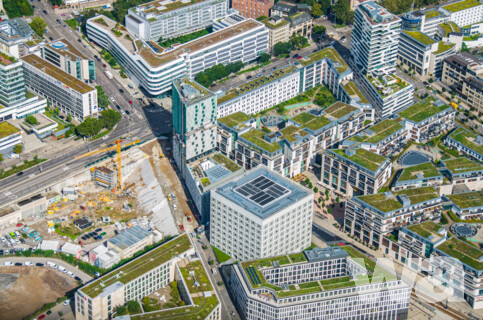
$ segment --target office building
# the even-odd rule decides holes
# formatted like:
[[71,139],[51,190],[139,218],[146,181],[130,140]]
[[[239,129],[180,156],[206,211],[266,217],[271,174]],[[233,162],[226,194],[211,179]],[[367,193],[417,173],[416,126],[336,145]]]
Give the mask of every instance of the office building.
[[16,18],[0,21],[0,51],[17,59],[26,55],[37,52],[39,51],[43,42],[41,38],[37,36],[25,20],[21,18]]
[[392,170],[392,163],[390,159],[361,148],[347,148],[345,149],[333,149],[325,150],[320,153],[320,175],[319,180],[325,186],[338,194],[349,197],[360,195],[374,194],[386,183],[391,176]]
[[246,18],[240,15],[236,10],[232,9],[228,9],[226,16],[223,18],[213,22],[213,29],[212,27],[213,32],[216,32],[229,27],[233,25],[246,20]]
[[483,217],[483,190],[479,190],[475,191],[456,194],[447,195],[446,197],[452,202],[452,212],[456,214],[459,219],[464,220],[481,220]]
[[290,40],[291,33],[290,30],[290,22],[282,17],[276,15],[265,19],[260,22],[264,23],[269,31],[269,47],[271,52],[273,53],[273,49],[276,43],[281,42],[286,42]]
[[442,101],[430,96],[401,111],[398,115],[405,119],[405,126],[408,131],[409,139],[417,143],[424,143],[452,129],[455,125],[455,110]]
[[78,10],[77,12],[81,11],[85,9],[98,7],[109,8],[114,1],[115,0],[65,0],[64,3],[66,6],[74,10]]
[[[353,247],[340,247],[319,248],[289,255],[233,264],[231,268],[232,280],[229,285],[242,319],[255,320],[272,320],[347,319],[361,318],[388,319],[407,319],[410,293],[411,288],[394,275],[386,271],[380,273],[371,268],[367,270],[352,259],[364,256]],[[371,280],[367,279],[370,273]]]
[[241,15],[247,18],[257,19],[261,16],[266,16],[266,17],[270,16],[270,10],[274,5],[274,0],[233,0],[231,4],[232,8],[236,9]]
[[125,24],[127,29],[138,38],[148,41],[158,41],[161,39],[167,39],[194,32],[212,25],[216,21],[226,16],[229,5],[227,0],[216,0],[194,1],[177,0],[173,1],[157,0],[138,5],[128,10],[128,14],[125,17]]
[[458,185],[463,184],[470,190],[474,191],[483,189],[483,166],[465,157],[461,157],[459,158],[445,160],[441,161],[444,166],[444,171],[445,175],[450,181],[452,185]]
[[91,180],[96,184],[101,186],[105,188],[112,189],[116,188],[117,184],[117,172],[106,167],[96,167],[91,169]]
[[306,188],[264,167],[258,167],[220,186],[211,193],[210,241],[212,245],[237,260],[248,260],[274,256],[302,251],[310,246],[311,238],[313,207],[313,192]]
[[22,144],[22,131],[11,124],[5,121],[0,123],[0,154],[5,155],[3,154],[11,153],[16,145]]
[[475,159],[476,161],[483,162],[483,136],[477,134],[461,126],[459,126],[449,135],[443,140],[444,144],[452,149],[454,149],[466,155],[471,158]]
[[90,40],[94,42],[114,55],[134,84],[145,89],[148,94],[154,96],[161,96],[172,90],[172,81],[186,76],[192,79],[200,72],[217,64],[225,64],[238,61],[245,63],[255,60],[263,52],[268,52],[268,32],[262,23],[250,19],[239,23],[173,48],[163,48],[152,42],[147,42],[140,40],[135,40],[135,36],[127,31],[127,29],[104,16],[91,17],[87,22],[87,34]]
[[127,229],[116,236],[112,238],[107,241],[107,247],[118,252],[121,259],[131,258],[134,254],[144,249],[145,247],[153,244],[153,234],[139,226],[134,226]]
[[179,308],[165,308],[147,313],[142,312],[135,316],[142,317],[154,317],[158,319],[185,319],[194,318],[202,320],[221,320],[221,306],[205,267],[203,263],[199,258],[187,234],[184,234],[157,247],[116,269],[80,288],[75,295],[75,318],[81,320],[102,320],[110,318],[115,312],[116,307],[133,300],[138,301],[160,289],[167,287],[172,280],[177,282],[181,298],[185,303],[182,314],[178,312]]
[[432,162],[427,162],[421,164],[408,167],[405,168],[399,173],[391,187],[391,191],[399,191],[401,190],[417,188],[429,186],[437,187],[442,185],[444,177],[437,169]]
[[214,151],[216,147],[217,135],[216,125],[217,107],[216,96],[210,91],[197,83],[186,78],[173,81],[173,97],[172,101],[173,119],[173,155],[179,169],[185,177],[185,165],[194,161]]
[[351,52],[354,57],[355,64],[359,73],[365,74],[372,73],[378,75],[393,73],[396,69],[397,54],[401,29],[401,19],[390,13],[384,8],[373,1],[368,1],[359,5],[355,11],[354,22],[354,26],[351,38]]
[[85,82],[96,79],[95,72],[95,61],[84,56],[73,46],[65,39],[62,39],[42,47],[41,52],[41,57],[65,72],[78,79]]
[[82,121],[88,117],[98,113],[98,109],[97,92],[95,88],[74,77],[58,68],[49,62],[33,54],[22,58],[26,87],[34,93],[44,97],[50,102],[51,106],[59,108],[64,114],[68,114],[78,121]]
[[354,197],[348,200],[345,208],[344,227],[344,231],[360,239],[364,242],[372,246],[379,247],[382,236],[386,235],[405,226],[428,220],[432,220],[439,219],[442,206],[442,199],[436,191],[434,187],[422,187],[424,188],[411,189]]
[[480,1],[476,0],[463,0],[444,5],[439,8],[439,10],[449,16],[449,20],[455,23],[460,27],[471,25],[476,23],[480,23],[483,19],[483,5]]
[[466,52],[455,54],[446,58],[443,63],[441,81],[450,86],[464,102],[467,105],[476,109],[479,113],[483,113],[483,59]]
[[402,30],[401,35],[398,56],[399,62],[405,65],[408,69],[415,71],[417,75],[421,76],[434,75],[434,66],[431,65],[431,55],[438,50],[438,41],[419,31],[414,31]]

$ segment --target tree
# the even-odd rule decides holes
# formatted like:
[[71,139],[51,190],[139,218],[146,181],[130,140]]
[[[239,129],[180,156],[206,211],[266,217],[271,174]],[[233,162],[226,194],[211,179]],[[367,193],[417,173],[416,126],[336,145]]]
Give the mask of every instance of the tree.
[[110,109],[106,110],[102,110],[101,115],[103,122],[103,124],[106,129],[112,129],[114,126],[116,124],[121,120],[122,116],[118,111]]
[[333,11],[336,17],[336,23],[344,25],[351,24],[353,20],[354,13],[350,8],[350,1],[348,0],[340,0],[333,6]]
[[9,18],[13,18],[25,16],[29,16],[33,15],[33,10],[28,0],[4,0],[3,2],[3,6]]
[[314,193],[318,193],[318,191],[319,191],[317,187],[314,187],[313,189]]
[[257,21],[261,21],[267,19],[267,16],[261,15],[263,16],[261,16],[256,19]]
[[25,119],[25,121],[29,124],[34,125],[38,124],[38,121],[34,115],[28,115]]
[[338,195],[336,198],[336,201],[337,203],[340,202],[340,199]]
[[123,315],[127,314],[127,310],[126,306],[121,305],[116,307],[116,314],[119,315]]
[[39,161],[38,156],[39,155],[35,154],[33,160],[34,158],[34,162],[38,162]]
[[321,8],[322,8],[321,4],[320,4],[316,2],[312,6],[311,12],[312,16],[317,18],[323,15],[323,12]]
[[322,201],[322,197],[319,197],[318,200],[319,205]]
[[322,206],[324,209],[326,205],[325,206],[325,202],[324,203],[323,201]]
[[18,154],[22,153],[23,149],[23,145],[22,144],[18,144],[14,146],[13,151],[14,153]]
[[72,116],[69,114],[68,113],[67,120],[69,122],[73,121],[72,120]]
[[99,107],[104,109],[107,108],[110,102],[109,98],[101,86],[96,86],[98,101],[98,103]]
[[329,195],[329,191],[327,188],[325,191],[325,195],[328,196]]
[[40,17],[35,17],[31,20],[33,21],[29,24],[35,33],[41,37],[43,37],[47,23]]
[[308,44],[308,39],[298,34],[293,34],[290,40],[290,41],[293,47],[299,48],[299,49],[306,44]]
[[57,106],[54,110],[54,114],[58,116],[60,114],[60,110]]
[[141,308],[138,302],[133,300],[127,302],[127,308],[131,314],[135,313],[139,313],[141,312]]
[[0,161],[1,163],[4,159],[3,158],[3,154],[0,154]]
[[271,57],[270,54],[263,52],[265,53],[260,54],[259,58],[259,62],[262,63],[264,63],[270,60]]
[[322,25],[315,25],[313,29],[313,33],[320,36],[320,35],[324,35],[326,31],[326,27]]
[[274,45],[274,52],[275,56],[277,56],[290,53],[294,48],[291,42],[279,42]]

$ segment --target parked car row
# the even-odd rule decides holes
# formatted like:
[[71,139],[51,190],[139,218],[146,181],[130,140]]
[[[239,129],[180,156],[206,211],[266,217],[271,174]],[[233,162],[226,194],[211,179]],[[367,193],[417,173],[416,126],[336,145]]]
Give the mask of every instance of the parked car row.
[[[67,270],[66,268],[62,266],[58,266],[54,263],[49,261],[46,262],[47,266],[59,271],[60,271],[66,274],[70,277],[75,279],[76,280],[81,281],[81,279],[72,272]],[[23,262],[25,263],[18,262],[14,263],[10,261],[7,261],[3,264],[6,266],[34,266],[41,267],[46,266],[42,263],[35,263],[28,261]]]
[[12,249],[5,249],[7,250],[0,249],[0,256],[6,255],[15,254],[18,252],[32,250],[28,248],[14,248]]
[[80,237],[83,241],[85,241],[91,238],[95,240],[102,240],[103,236],[107,235],[106,234],[106,232],[102,232],[102,228],[98,228],[93,232],[87,233]]

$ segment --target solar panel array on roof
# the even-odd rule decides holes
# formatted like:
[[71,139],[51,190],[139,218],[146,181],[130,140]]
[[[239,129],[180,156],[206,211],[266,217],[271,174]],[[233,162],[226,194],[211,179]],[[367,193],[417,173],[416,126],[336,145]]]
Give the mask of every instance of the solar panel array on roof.
[[235,189],[234,191],[240,194],[244,197],[254,202],[260,206],[264,207],[276,200],[286,195],[290,194],[290,190],[284,187],[270,179],[264,176],[260,176],[250,181]]

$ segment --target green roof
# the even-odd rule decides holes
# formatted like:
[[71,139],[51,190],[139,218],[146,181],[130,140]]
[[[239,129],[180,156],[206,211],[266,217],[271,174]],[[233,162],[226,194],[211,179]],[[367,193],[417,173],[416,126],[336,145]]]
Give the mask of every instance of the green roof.
[[8,55],[2,52],[0,52],[0,64],[7,66],[14,63],[18,61],[15,57],[11,56]]
[[235,172],[242,168],[241,167],[237,165],[237,164],[220,153],[216,153],[216,154],[212,156],[212,159],[216,161],[218,163],[224,165],[225,168],[232,172]]
[[431,221],[425,221],[425,222],[418,224],[408,226],[405,228],[419,235],[424,238],[427,238],[432,235],[433,237],[437,237],[441,238],[442,236],[436,232],[442,229],[442,226]]
[[[383,77],[381,76],[376,78],[369,74],[366,77],[382,98],[393,94],[406,87],[410,84],[409,83],[393,74],[391,75],[387,75]],[[385,89],[392,89],[392,92],[387,94],[383,94]],[[384,78],[391,82],[395,81],[394,83],[388,84],[384,81]]]
[[1,122],[0,123],[0,139],[4,138],[16,133],[20,132],[20,129],[17,128],[11,124],[5,121]]
[[308,128],[309,130],[316,131],[321,128],[322,128],[331,123],[331,121],[324,116],[320,116],[318,117],[314,115],[307,113],[304,112],[290,119],[302,126],[302,128]]
[[455,205],[461,209],[464,209],[478,207],[482,207],[483,205],[483,190],[478,190],[480,191],[469,192],[450,195],[447,196]]
[[427,12],[422,12],[426,17],[426,19],[428,19],[442,15],[439,11],[432,9],[434,10],[425,11]]
[[442,176],[439,172],[431,162],[426,162],[428,163],[425,163],[406,168],[403,171],[401,175],[398,180],[398,182],[403,181],[415,180],[419,179],[417,175],[422,174],[424,178],[428,178]]
[[452,174],[464,173],[467,172],[478,171],[483,170],[483,166],[465,157],[461,157],[456,159],[444,160],[443,162],[448,169]]
[[352,156],[347,155],[344,150],[340,149],[333,149],[329,150],[339,155],[348,159],[357,164],[373,172],[375,172],[384,162],[387,158],[367,150],[361,148],[357,148],[354,155]]
[[462,1],[450,4],[442,7],[444,9],[450,12],[455,12],[467,9],[480,5],[480,2],[477,0],[465,0],[463,1]]
[[436,106],[434,103],[437,99],[429,95],[426,99],[422,100],[415,104],[405,109],[399,113],[399,116],[411,121],[418,123],[431,117],[445,110],[451,108],[447,104],[443,104],[440,106]]
[[342,65],[336,68],[339,73],[343,73],[349,69],[349,67],[342,57],[340,55],[335,48],[331,47],[327,47],[317,52],[313,53],[306,58],[301,59],[297,61],[304,66],[306,66],[323,59],[326,58],[330,59],[336,63],[340,63]]
[[472,132],[469,131],[462,127],[458,127],[455,131],[450,134],[449,137],[460,143],[465,146],[479,153],[479,154],[483,154],[483,144],[477,144],[475,141],[478,135],[476,133]]
[[361,133],[350,138],[349,141],[363,142],[372,144],[376,144],[393,134],[404,127],[401,123],[401,118],[395,119],[387,119],[372,126],[367,129],[370,130],[375,134],[370,135],[366,134],[367,130]]
[[440,25],[443,29],[445,33],[445,37],[446,37],[452,32],[459,32],[461,31],[457,24],[451,21],[449,21],[441,24]]
[[[283,129],[279,131],[283,134],[282,135],[281,139],[286,139],[290,143],[294,142],[308,135],[309,135],[309,133],[305,131],[304,131],[302,127],[288,126]],[[298,135],[299,137],[296,136]]]
[[251,130],[239,136],[242,138],[248,141],[261,149],[266,151],[270,153],[272,153],[280,149],[280,145],[277,142],[271,143],[265,140],[264,136],[268,134],[264,132],[257,129],[251,129]]
[[366,203],[383,212],[388,212],[396,210],[403,208],[403,205],[397,200],[396,195],[406,195],[410,200],[412,205],[428,201],[432,199],[439,198],[439,196],[433,187],[421,187],[423,188],[409,189],[396,192],[393,192],[391,196],[386,197],[385,193],[381,193],[369,195],[361,196],[356,198]]
[[403,30],[403,33],[416,40],[424,45],[430,45],[436,43],[436,41],[425,34],[419,31],[409,31]]
[[297,69],[293,66],[286,67],[288,68],[281,69],[274,71],[269,75],[261,77],[246,83],[238,87],[232,89],[226,92],[223,96],[218,98],[217,103],[221,104],[227,101],[235,98],[240,95],[245,94],[286,76],[294,72]]
[[288,24],[290,23],[287,20],[283,19],[282,19],[278,22],[280,23],[274,24],[269,21],[272,18],[267,18],[265,19],[260,21],[269,27],[273,29],[276,29]]
[[447,51],[454,47],[456,45],[453,43],[444,43],[441,41],[440,41],[438,46],[438,50],[437,51],[432,54],[434,54],[436,55]]
[[130,262],[96,280],[80,289],[84,293],[90,297],[93,298],[102,293],[105,288],[117,282],[118,281],[124,284],[126,284],[151,270],[175,257],[177,255],[186,251],[192,247],[187,235],[186,233],[172,240],[153,249]]
[[342,118],[343,117],[358,109],[358,108],[339,101],[337,101],[332,105],[323,110],[328,115],[336,119]]
[[242,112],[237,112],[221,118],[216,119],[219,120],[217,121],[231,128],[234,128],[247,121],[251,119],[252,119],[252,117]]
[[470,244],[460,240],[453,236],[448,240],[441,244],[436,249],[441,251],[465,264],[478,270],[483,270],[483,261],[477,260],[483,255],[481,250]]
[[353,81],[349,81],[349,82],[343,85],[343,87],[349,96],[356,96],[360,98],[360,102],[363,103],[369,103],[369,102],[365,96],[364,96],[360,90]]

